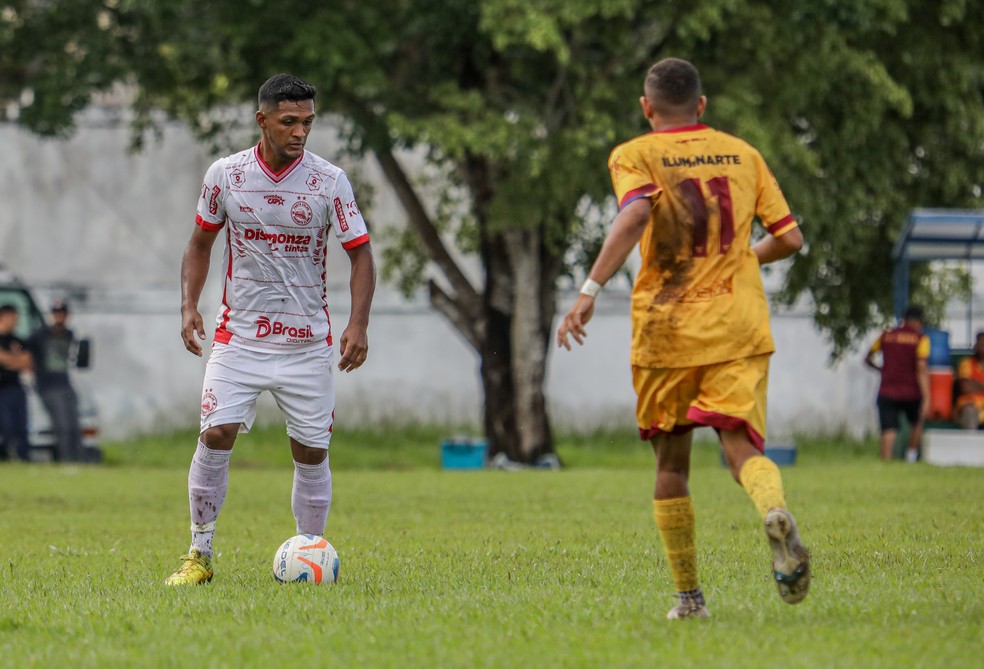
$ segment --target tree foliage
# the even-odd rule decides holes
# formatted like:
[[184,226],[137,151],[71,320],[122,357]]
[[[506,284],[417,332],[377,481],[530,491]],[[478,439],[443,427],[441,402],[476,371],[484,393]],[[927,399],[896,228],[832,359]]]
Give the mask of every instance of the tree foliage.
[[816,306],[816,320],[839,352],[891,315],[891,244],[913,206],[981,208],[984,165],[984,28],[977,3],[961,0],[698,0],[694,2],[627,0],[342,0],[331,3],[253,0],[10,0],[0,13],[0,99],[15,103],[20,123],[42,134],[66,133],[92,93],[120,80],[136,85],[138,122],[148,123],[157,108],[187,120],[205,134],[218,129],[211,111],[231,102],[251,99],[259,82],[275,71],[289,70],[317,83],[322,91],[319,107],[347,118],[354,147],[385,157],[400,147],[426,147],[432,165],[460,195],[443,219],[423,203],[409,176],[403,205],[434,226],[434,238],[415,226],[418,255],[407,254],[406,287],[418,276],[463,310],[461,321],[481,322],[468,308],[487,287],[470,285],[435,243],[459,240],[482,257],[483,245],[507,230],[537,230],[551,256],[562,253],[579,233],[579,206],[611,197],[605,162],[610,147],[644,130],[635,102],[647,64],[668,54],[690,58],[701,70],[710,102],[706,121],[755,143],[770,162],[803,226],[809,247],[792,265],[782,298],[789,303],[806,292]]

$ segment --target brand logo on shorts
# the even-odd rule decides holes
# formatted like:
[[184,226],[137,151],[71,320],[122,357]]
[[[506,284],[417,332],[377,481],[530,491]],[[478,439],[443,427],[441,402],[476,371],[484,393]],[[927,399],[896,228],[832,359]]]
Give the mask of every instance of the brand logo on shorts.
[[265,195],[264,197],[268,204],[273,205],[278,205],[283,206],[285,203],[285,199],[279,195],[274,194],[270,195]]
[[313,212],[310,206],[306,202],[299,200],[291,207],[291,217],[294,223],[300,226],[306,226],[313,220]]
[[272,335],[279,336],[285,336],[288,342],[298,342],[309,341],[313,339],[313,332],[309,324],[299,328],[287,325],[279,321],[271,321],[267,316],[260,316],[256,321],[257,328],[255,336],[258,340]]
[[213,393],[209,390],[208,390],[203,394],[201,406],[201,413],[204,418],[216,410],[218,403],[217,399]]

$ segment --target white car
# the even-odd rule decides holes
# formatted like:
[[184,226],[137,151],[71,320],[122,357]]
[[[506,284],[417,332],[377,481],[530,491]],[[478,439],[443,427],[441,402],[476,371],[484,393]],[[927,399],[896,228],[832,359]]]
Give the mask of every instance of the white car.
[[[50,418],[35,389],[33,376],[26,372],[22,377],[28,400],[28,438],[31,449],[31,460],[44,461],[53,459],[55,439]],[[0,304],[12,304],[19,310],[18,324],[14,334],[24,341],[36,330],[45,324],[45,320],[29,289],[6,271],[0,269]],[[78,400],[83,447],[82,460],[88,462],[99,462],[103,458],[99,444],[99,427],[98,412],[90,394],[78,378],[73,378],[73,384]],[[91,348],[88,340],[82,339],[77,342],[74,358],[75,366],[79,369],[87,369],[90,363]]]

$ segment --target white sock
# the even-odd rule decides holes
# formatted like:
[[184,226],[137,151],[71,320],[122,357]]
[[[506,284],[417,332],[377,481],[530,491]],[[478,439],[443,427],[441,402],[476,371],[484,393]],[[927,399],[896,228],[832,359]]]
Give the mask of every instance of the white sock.
[[310,465],[294,462],[295,469],[292,492],[292,509],[296,523],[297,534],[308,534],[323,535],[325,528],[332,496],[332,481],[328,458],[318,465]]
[[212,554],[212,545],[216,521],[225,499],[228,487],[228,477],[231,451],[209,449],[200,439],[189,472],[188,482],[192,536],[191,549],[195,549],[210,558]]

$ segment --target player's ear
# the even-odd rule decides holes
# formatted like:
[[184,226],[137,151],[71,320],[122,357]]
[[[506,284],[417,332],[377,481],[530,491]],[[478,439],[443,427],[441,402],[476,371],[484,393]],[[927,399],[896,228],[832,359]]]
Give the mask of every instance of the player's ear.
[[639,97],[639,101],[643,114],[647,120],[651,119],[653,115],[653,110],[652,106],[647,97],[644,95]]
[[696,116],[698,119],[702,117],[706,109],[707,101],[707,96],[701,95],[697,103],[696,112]]
[[265,129],[266,125],[266,117],[262,110],[258,110],[255,115],[256,122],[259,127]]

